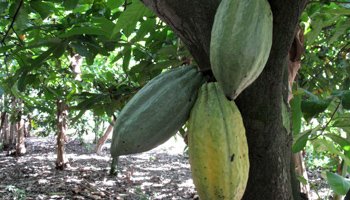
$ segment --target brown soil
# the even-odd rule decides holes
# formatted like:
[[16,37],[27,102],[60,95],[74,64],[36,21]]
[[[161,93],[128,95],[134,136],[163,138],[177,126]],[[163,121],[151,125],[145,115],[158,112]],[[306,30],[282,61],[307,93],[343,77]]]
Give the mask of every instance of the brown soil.
[[109,176],[109,172],[111,160],[109,152],[109,143],[106,144],[101,156],[93,153],[94,145],[81,145],[78,140],[69,140],[66,146],[66,151],[70,166],[64,170],[55,170],[55,163],[56,158],[55,147],[55,138],[37,138],[33,137],[26,139],[27,154],[19,157],[13,156],[8,156],[9,151],[0,150],[0,199],[126,199],[191,199],[196,198],[196,191],[191,178],[190,168],[188,158],[183,154],[184,143],[180,137],[177,142],[173,139],[162,145],[148,152],[134,155],[120,157],[120,172],[117,177]]

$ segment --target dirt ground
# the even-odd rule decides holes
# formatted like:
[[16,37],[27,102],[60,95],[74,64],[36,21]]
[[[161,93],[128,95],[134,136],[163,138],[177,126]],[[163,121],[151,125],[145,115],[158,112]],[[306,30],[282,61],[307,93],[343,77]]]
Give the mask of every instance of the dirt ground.
[[[185,145],[181,137],[171,139],[162,145],[148,152],[134,155],[120,157],[120,173],[115,177],[109,176],[109,172],[111,160],[109,152],[109,142],[104,146],[102,155],[93,154],[94,145],[84,144],[82,146],[78,140],[69,139],[66,148],[66,152],[70,167],[62,171],[55,169],[55,164],[56,156],[55,147],[56,141],[54,137],[42,138],[31,137],[26,139],[27,154],[19,157],[7,155],[11,152],[0,150],[0,199],[122,199],[126,200],[133,199],[141,200],[150,199],[199,199],[192,181],[188,157],[184,153]],[[315,179],[319,178],[316,172]]]

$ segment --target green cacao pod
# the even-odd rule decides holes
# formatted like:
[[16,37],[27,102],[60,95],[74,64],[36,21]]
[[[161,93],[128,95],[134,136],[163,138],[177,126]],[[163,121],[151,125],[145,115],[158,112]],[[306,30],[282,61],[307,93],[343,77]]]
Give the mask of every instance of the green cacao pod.
[[227,97],[233,100],[260,75],[268,59],[272,43],[272,29],[273,21],[272,14],[269,3],[265,0],[222,0],[216,12],[211,34],[210,49],[210,59],[212,71],[216,79]]
[[245,130],[240,112],[234,102],[227,100],[220,86],[216,83],[207,83],[200,88],[196,102],[191,112],[188,126],[188,144],[191,169],[193,180],[199,195],[202,200],[214,200],[219,199],[236,200],[240,200],[244,193],[249,175],[249,163],[248,146],[245,134]]
[[157,76],[144,86],[127,104],[120,113],[115,123],[110,151],[113,158],[123,155],[138,153],[150,150],[165,142],[178,131],[189,118],[190,111],[194,104],[196,99],[199,87],[203,84],[203,78],[202,73],[197,70],[194,66],[186,66],[169,70]]

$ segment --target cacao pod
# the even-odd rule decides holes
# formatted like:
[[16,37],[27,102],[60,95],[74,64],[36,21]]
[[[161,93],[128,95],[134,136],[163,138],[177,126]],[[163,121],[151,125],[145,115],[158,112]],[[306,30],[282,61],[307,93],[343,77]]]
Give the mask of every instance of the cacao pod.
[[269,3],[265,0],[222,0],[216,12],[211,34],[210,49],[210,61],[213,74],[227,97],[233,100],[260,75],[268,59],[272,43],[272,29],[273,21],[272,14]]
[[245,134],[245,130],[240,112],[233,101],[227,100],[220,86],[216,83],[208,83],[201,86],[196,102],[191,111],[188,127],[188,144],[191,169],[193,180],[199,195],[202,200],[214,200],[219,199],[236,200],[240,200],[244,193],[249,175],[249,163],[248,146]]
[[197,70],[194,66],[186,66],[169,70],[159,75],[146,84],[127,104],[122,110],[118,116],[114,127],[111,147],[110,151],[113,158],[123,155],[138,153],[150,150],[165,142],[179,130],[184,124],[188,120],[190,111],[196,99],[198,90],[201,85],[204,81],[202,73]]

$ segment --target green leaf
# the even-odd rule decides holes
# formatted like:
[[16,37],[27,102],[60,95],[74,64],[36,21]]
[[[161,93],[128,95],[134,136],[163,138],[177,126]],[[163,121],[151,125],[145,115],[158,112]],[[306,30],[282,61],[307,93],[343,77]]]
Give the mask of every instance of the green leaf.
[[322,18],[318,18],[317,20],[313,21],[312,25],[313,29],[313,31],[309,32],[306,36],[307,42],[308,40],[308,45],[312,45],[314,43],[316,39],[319,35],[321,31],[323,26],[323,22]]
[[4,94],[5,92],[0,86],[0,96]]
[[332,100],[332,98],[328,98],[330,99],[320,100],[302,100],[301,103],[301,108],[305,120],[308,121],[319,114],[320,113],[327,109]]
[[339,144],[344,151],[344,152],[349,159],[350,157],[350,141],[349,141],[346,139],[338,135],[332,134],[325,134],[325,136],[329,137],[331,139],[336,143]]
[[129,64],[131,59],[131,46],[125,46],[122,52],[123,56],[123,69],[126,74],[129,68]]
[[175,60],[168,60],[166,61],[160,62],[156,64],[152,70],[167,69],[165,68],[173,67],[177,67],[181,65],[182,63],[183,65],[183,61]]
[[148,70],[149,66],[151,66],[154,64],[150,61],[141,61],[141,62],[131,68],[129,72],[130,74],[134,74],[144,72],[144,74],[147,68]]
[[[341,27],[335,32],[328,42],[328,45],[330,45],[335,41],[342,35],[346,33],[345,32],[350,28],[350,21],[346,21],[348,22],[343,23]],[[339,21],[338,23],[340,23]]]
[[91,108],[94,104],[99,103],[99,102],[107,97],[106,94],[96,94],[94,95],[90,98],[83,101],[76,106],[76,109],[83,110],[87,110]]
[[74,9],[77,5],[79,1],[80,0],[64,0],[63,5],[66,9],[66,10],[70,10]]
[[303,115],[301,109],[301,95],[294,95],[292,100],[290,102],[291,111],[293,126],[293,135],[298,135],[300,132],[301,127],[301,123]]
[[348,157],[341,152],[335,147],[333,143],[325,139],[318,138],[314,140],[312,140],[310,141],[314,147],[316,152],[322,152],[326,151],[336,155],[340,156],[349,167],[350,165],[350,161]]
[[350,110],[350,91],[346,91],[348,92],[344,92],[341,97],[341,100],[343,108],[347,110]]
[[8,7],[8,2],[0,2],[0,14],[2,14]]
[[303,12],[301,16],[301,20],[304,22],[308,22],[309,18],[307,13],[305,12]]
[[30,6],[37,12],[38,12],[43,20],[47,18],[50,14],[54,12],[49,4],[45,2],[39,1],[30,1]]
[[49,49],[38,56],[38,57],[31,61],[31,65],[29,69],[27,70],[30,71],[40,66],[44,61],[50,57],[52,53],[53,53],[58,49],[59,45],[55,45],[49,48]]
[[86,111],[86,109],[84,109],[80,111],[78,115],[73,118],[70,124],[71,125],[72,125],[81,118]]
[[294,143],[292,147],[292,152],[293,154],[298,152],[302,150],[305,147],[308,140],[309,135],[312,133],[312,130],[310,130],[308,131],[303,133]]
[[112,72],[108,71],[106,73],[106,77],[107,81],[114,82],[115,82],[114,75]]
[[74,28],[70,30],[66,33],[59,35],[59,37],[68,37],[76,35],[81,35],[85,34],[90,35],[103,35],[107,37],[110,37],[110,33],[107,31],[101,28],[97,27],[81,27],[77,28]]
[[21,7],[22,8],[20,8],[15,21],[19,29],[23,30],[23,29],[27,28],[28,18],[28,14],[27,10],[24,5],[23,3]]
[[87,48],[87,47],[79,43],[71,43],[70,45],[75,48],[75,49],[78,53],[78,54],[87,58],[87,59],[91,59],[93,57],[92,55]]
[[124,34],[127,36],[125,37],[129,37],[133,30],[135,30],[136,25],[140,18],[144,16],[148,10],[142,3],[141,1],[133,1],[133,3],[129,6],[127,8],[119,17],[117,23],[116,27],[114,28],[112,36],[119,32],[122,28],[124,32]]
[[112,0],[105,2],[106,6],[112,10],[117,8],[120,7],[124,2],[125,4],[125,0],[113,0],[111,1]]
[[135,37],[131,40],[134,41],[132,42],[139,41],[144,38],[146,34],[150,32],[150,31],[155,28],[154,27],[156,24],[156,19],[154,18],[150,18],[145,21],[141,23],[140,28],[137,32]]
[[338,9],[334,9],[325,11],[324,13],[334,14],[343,15],[350,15],[350,9],[344,8],[340,8]]
[[327,171],[326,173],[328,182],[329,182],[330,186],[335,194],[344,195],[346,194],[350,187],[350,181],[341,176]]

